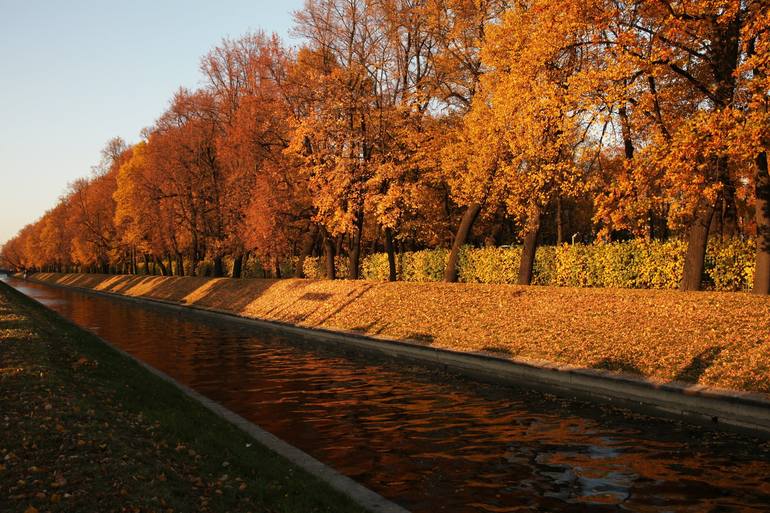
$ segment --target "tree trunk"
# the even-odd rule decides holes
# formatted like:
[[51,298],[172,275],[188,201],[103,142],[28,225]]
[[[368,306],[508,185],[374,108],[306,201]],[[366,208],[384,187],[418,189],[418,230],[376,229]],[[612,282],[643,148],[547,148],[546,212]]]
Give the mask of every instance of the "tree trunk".
[[757,229],[756,244],[755,271],[754,275],[753,292],[757,294],[770,295],[770,173],[768,169],[768,157],[766,151],[760,153],[756,158],[755,195],[755,217]]
[[163,265],[162,259],[161,259],[156,256],[154,256],[155,262],[155,266],[160,268],[160,272],[161,276],[168,276],[168,270],[164,264]]
[[736,192],[734,183],[729,177],[725,177],[722,195],[723,200],[720,218],[721,219],[720,234],[721,239],[729,239],[736,236],[738,229],[737,209],[735,196]]
[[[770,295],[770,172],[768,168],[768,146],[755,157],[755,201],[756,241],[755,270],[754,275],[753,292],[757,294]],[[770,104],[770,98],[766,93],[763,103],[760,107],[760,112],[767,114]],[[761,68],[755,68],[753,72],[754,79],[763,80],[767,77]],[[756,41],[752,39],[749,43],[748,54],[754,57],[756,50],[755,45]]]
[[146,275],[150,274],[150,262],[149,257],[147,253],[143,253],[144,269],[143,274]]
[[280,260],[276,257],[274,260],[274,277],[278,279],[282,279],[282,274],[280,266]]
[[224,273],[223,259],[221,255],[217,255],[214,259],[213,273],[213,277],[223,277]]
[[701,289],[701,285],[710,225],[715,209],[713,205],[702,205],[697,209],[695,218],[689,230],[688,237],[688,242],[684,265],[684,269],[682,279],[680,285],[680,290],[685,291],[696,291]]
[[359,212],[356,216],[355,226],[353,235],[351,238],[351,249],[349,257],[349,278],[355,280],[359,278],[360,257],[361,249],[361,240],[363,228],[364,217],[362,212]]
[[518,285],[527,285],[531,284],[532,280],[535,257],[537,247],[537,243],[541,221],[541,213],[539,208],[533,208],[530,214],[530,218],[527,224],[527,231],[524,237],[522,254],[520,263],[518,281]]
[[457,267],[460,251],[465,243],[472,229],[474,223],[480,212],[482,207],[481,203],[472,203],[466,210],[463,215],[453,242],[446,268],[445,267],[444,282],[456,282],[458,277],[458,271]]
[[333,280],[336,278],[335,260],[335,243],[333,238],[329,234],[325,234],[324,239],[325,274],[326,278]]
[[295,273],[295,277],[300,278],[305,278],[304,265],[305,261],[312,253],[317,241],[318,227],[313,223],[310,228],[306,233],[302,244],[300,256]]
[[338,236],[337,236],[335,240],[335,255],[339,255],[342,256],[343,254],[343,247],[345,236],[346,235],[342,234]]
[[184,262],[181,254],[178,254],[177,257],[176,268],[177,266],[177,276],[185,276]]
[[563,224],[562,205],[562,201],[561,197],[558,193],[556,196],[556,234],[556,243],[558,247],[564,242],[563,235]]
[[627,160],[633,159],[635,151],[631,134],[631,126],[628,117],[626,106],[625,105],[620,108],[618,113],[621,120],[621,128],[624,145],[624,155]]
[[395,254],[393,242],[393,234],[391,228],[385,228],[384,232],[385,244],[385,249],[387,254],[389,271],[389,281],[393,282],[397,280],[397,274]]
[[244,258],[244,254],[240,253],[235,255],[233,261],[231,272],[231,278],[241,278]]

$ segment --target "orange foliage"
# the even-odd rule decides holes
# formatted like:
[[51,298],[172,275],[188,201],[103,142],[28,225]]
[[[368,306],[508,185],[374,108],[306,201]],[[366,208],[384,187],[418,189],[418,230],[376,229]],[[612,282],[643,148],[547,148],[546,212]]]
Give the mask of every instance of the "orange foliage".
[[[335,273],[335,257],[347,256],[350,277],[357,277],[361,252],[452,247],[446,278],[453,279],[462,244],[524,244],[527,256],[539,242],[562,242],[572,235],[587,239],[688,237],[684,285],[697,289],[705,239],[716,231],[721,236],[770,236],[770,217],[754,206],[770,202],[766,158],[769,141],[770,12],[767,2],[736,0],[698,0],[610,3],[593,0],[534,0],[518,4],[499,0],[308,0],[295,16],[298,49],[287,49],[277,36],[261,32],[224,40],[201,60],[201,89],[177,91],[167,110],[131,149],[116,138],[107,145],[97,174],[74,182],[59,204],[2,248],[5,261],[22,268],[136,272],[139,259],[165,273],[206,272],[222,276],[226,257],[234,261],[233,273],[248,253],[276,275],[289,262],[300,273],[305,256],[327,254],[327,275]],[[757,244],[758,266],[770,266],[770,242]],[[525,265],[519,279],[528,282]]]

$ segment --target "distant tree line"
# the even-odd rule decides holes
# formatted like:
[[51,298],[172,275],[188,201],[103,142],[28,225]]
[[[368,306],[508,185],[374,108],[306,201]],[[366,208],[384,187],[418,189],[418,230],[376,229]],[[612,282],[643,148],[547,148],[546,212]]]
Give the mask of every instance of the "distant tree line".
[[255,255],[279,274],[282,263],[291,260],[300,275],[305,257],[322,257],[327,278],[335,278],[335,258],[346,257],[349,278],[359,278],[362,254],[386,252],[391,280],[397,279],[396,252],[443,247],[450,250],[443,279],[456,282],[460,249],[465,245],[522,244],[517,282],[531,283],[536,246],[574,240],[681,239],[687,243],[681,289],[696,290],[700,287],[708,238],[753,237],[756,243],[755,293],[770,294],[770,179],[767,156],[770,139],[770,7],[765,0],[526,0],[309,0],[295,15],[294,33],[303,43],[290,49],[278,37],[259,32],[223,42],[201,59],[202,87],[196,90],[179,89],[160,118],[131,146],[118,139],[110,140],[94,173],[71,184],[59,203],[2,247],[3,261],[18,268],[66,271],[134,273],[139,266],[164,274],[195,275],[204,261],[209,275],[240,277],[245,255]]

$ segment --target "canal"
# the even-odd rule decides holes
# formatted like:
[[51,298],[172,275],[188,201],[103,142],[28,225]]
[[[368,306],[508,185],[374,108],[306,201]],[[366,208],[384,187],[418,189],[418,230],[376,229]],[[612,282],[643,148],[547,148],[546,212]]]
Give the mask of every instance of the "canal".
[[770,512],[770,445],[749,437],[711,431],[681,423],[647,417],[622,410],[560,398],[529,389],[490,385],[402,361],[350,353],[288,338],[231,321],[113,298],[5,278],[7,283],[91,331],[415,513],[455,512]]

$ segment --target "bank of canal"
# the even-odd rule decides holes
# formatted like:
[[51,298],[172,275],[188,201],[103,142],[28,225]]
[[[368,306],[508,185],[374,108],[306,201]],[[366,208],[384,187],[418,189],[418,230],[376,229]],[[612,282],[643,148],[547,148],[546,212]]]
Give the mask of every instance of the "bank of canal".
[[414,512],[543,511],[559,512],[596,511],[766,511],[770,502],[770,448],[758,440],[640,416],[619,410],[561,399],[526,389],[487,385],[405,363],[335,352],[231,322],[215,320],[200,315],[11,279],[10,284],[121,348]]
[[222,419],[171,385],[106,344],[102,340],[62,319],[56,314],[0,282],[0,511],[11,513],[139,511],[234,513],[259,511],[270,512],[365,513],[364,509],[312,474],[306,472],[257,442],[231,422]]

